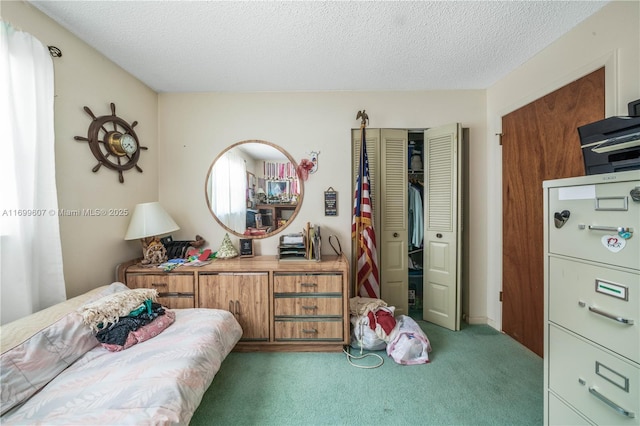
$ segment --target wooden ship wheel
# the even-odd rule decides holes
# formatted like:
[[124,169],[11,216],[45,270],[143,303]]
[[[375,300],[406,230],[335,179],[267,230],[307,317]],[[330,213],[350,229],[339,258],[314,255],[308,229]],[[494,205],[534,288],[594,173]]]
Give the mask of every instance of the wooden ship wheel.
[[75,136],[75,140],[88,142],[90,149],[99,163],[91,169],[95,173],[103,166],[118,172],[120,182],[124,183],[123,172],[134,168],[139,172],[144,172],[138,165],[141,150],[147,150],[148,148],[140,145],[139,140],[134,130],[138,122],[134,120],[131,124],[116,115],[115,103],[110,103],[111,115],[96,116],[89,107],[85,106],[84,110],[92,119],[88,129],[87,137]]

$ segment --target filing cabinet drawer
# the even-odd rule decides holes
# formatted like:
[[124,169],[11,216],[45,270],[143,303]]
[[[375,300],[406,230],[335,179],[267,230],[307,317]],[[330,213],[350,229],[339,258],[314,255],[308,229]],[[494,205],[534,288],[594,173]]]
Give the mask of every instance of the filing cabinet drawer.
[[631,360],[640,363],[640,275],[601,267],[596,265],[554,257],[549,257],[549,320],[556,323]]
[[280,297],[276,296],[274,300],[274,308],[275,316],[333,316],[342,317],[343,313],[342,307],[343,303],[342,297]]
[[550,426],[573,426],[590,425],[593,424],[589,422],[565,404],[552,393],[549,393],[549,417],[548,421]]
[[275,324],[275,338],[278,341],[295,340],[305,340],[314,341],[318,340],[331,341],[343,341],[343,325],[342,318],[333,320],[330,319],[314,321],[304,321],[276,319]]
[[553,325],[549,325],[549,388],[596,424],[640,425],[640,366],[613,355]]
[[342,293],[342,274],[305,273],[279,274],[274,274],[274,293]]
[[[614,265],[640,270],[640,202],[632,200],[630,191],[640,185],[640,181],[628,181],[579,186],[555,187],[549,189],[549,236],[549,252]],[[556,213],[561,213],[566,210],[570,214],[565,223],[559,228],[555,227],[554,217]],[[631,238],[625,239],[619,235],[617,228],[632,228]]]

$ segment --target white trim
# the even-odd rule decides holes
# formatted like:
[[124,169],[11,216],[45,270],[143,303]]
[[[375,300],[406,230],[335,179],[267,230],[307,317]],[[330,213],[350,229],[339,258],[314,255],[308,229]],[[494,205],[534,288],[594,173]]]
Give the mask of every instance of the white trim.
[[[500,121],[498,128],[500,129],[497,133],[501,133],[501,118],[510,113],[579,79],[600,68],[605,67],[605,117],[613,116],[618,114],[617,107],[619,76],[619,58],[618,49],[617,49],[595,60],[576,69],[551,83],[532,92],[510,105],[499,110],[497,114]],[[621,115],[627,115],[625,111],[621,113]]]

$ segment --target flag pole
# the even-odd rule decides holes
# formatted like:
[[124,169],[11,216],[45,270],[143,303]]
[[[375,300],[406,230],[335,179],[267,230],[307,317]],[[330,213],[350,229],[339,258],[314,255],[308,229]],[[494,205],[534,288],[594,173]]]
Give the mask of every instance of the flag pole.
[[[358,194],[358,199],[357,204],[362,208],[364,168],[364,149],[365,143],[364,130],[367,124],[368,116],[364,108],[362,111],[358,111],[356,119],[361,119],[360,130],[361,130],[360,137],[360,146],[359,161],[358,180],[359,186],[356,190]],[[356,221],[355,243],[356,247],[355,266],[354,295],[359,296],[358,262],[362,254],[363,249],[360,243],[360,237],[362,230],[362,219],[359,217]]]
[[[356,248],[355,265],[354,272],[355,270],[354,295],[359,297],[358,263],[358,262],[362,254],[362,248],[360,242],[360,237],[362,229],[362,219],[360,218],[356,220],[356,227],[355,242]],[[357,188],[358,198],[357,204],[362,208],[362,200],[363,184],[362,182],[364,170],[363,140],[363,132],[366,125],[363,118],[360,128],[361,131],[360,136],[360,146],[359,163],[358,178],[359,188]]]

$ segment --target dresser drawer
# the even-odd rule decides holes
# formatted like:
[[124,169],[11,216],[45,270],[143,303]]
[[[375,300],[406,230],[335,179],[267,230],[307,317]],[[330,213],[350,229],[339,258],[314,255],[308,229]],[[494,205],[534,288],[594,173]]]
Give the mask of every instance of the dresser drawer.
[[195,307],[195,300],[194,277],[191,273],[182,275],[173,273],[169,274],[148,274],[126,273],[126,283],[129,288],[155,288],[158,292],[158,298],[157,302],[172,309],[191,308]]
[[[630,191],[640,185],[639,181],[631,181],[589,185],[549,188],[549,231],[549,252],[574,257],[640,270],[640,203],[631,198]],[[555,226],[554,217],[556,213],[561,213],[566,210],[570,216],[560,229]],[[625,239],[618,234],[617,228],[632,228],[631,238]]]
[[579,338],[552,325],[549,325],[549,388],[596,424],[640,425],[640,366],[613,355]]
[[278,341],[293,340],[300,340],[315,341],[319,340],[328,341],[343,341],[343,325],[342,318],[334,320],[330,319],[314,321],[303,321],[280,319],[276,319],[275,324],[275,339]]
[[343,317],[343,302],[342,297],[280,297],[276,296],[274,300],[274,308],[275,316],[332,316]]
[[342,293],[342,274],[322,273],[286,273],[282,274],[278,273],[274,273],[274,293]]
[[549,320],[556,323],[625,357],[640,364],[640,274],[629,273],[575,261],[549,257]]

